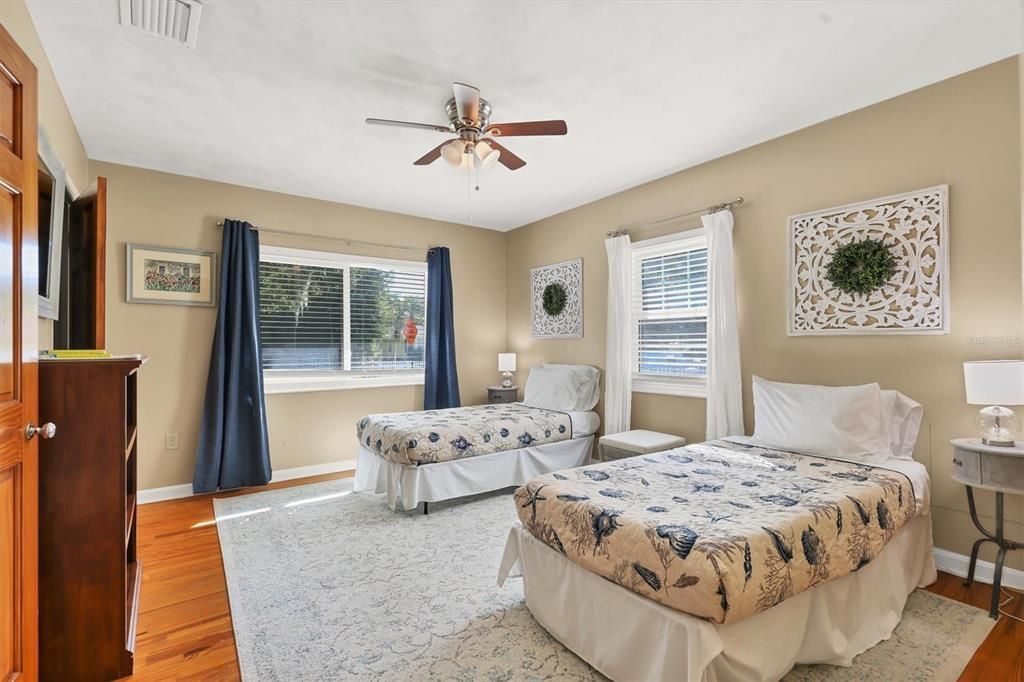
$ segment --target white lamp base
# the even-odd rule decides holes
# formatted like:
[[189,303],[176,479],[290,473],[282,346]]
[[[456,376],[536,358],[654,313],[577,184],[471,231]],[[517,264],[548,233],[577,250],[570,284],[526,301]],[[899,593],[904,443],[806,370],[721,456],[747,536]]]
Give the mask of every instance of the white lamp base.
[[513,386],[513,382],[512,378],[513,376],[512,372],[506,371],[502,372],[503,380],[501,385],[505,388],[510,388]]
[[1008,447],[1014,447],[1016,438],[1020,430],[1020,419],[1011,409],[1001,406],[991,406],[980,409],[976,423],[983,444],[991,446]]

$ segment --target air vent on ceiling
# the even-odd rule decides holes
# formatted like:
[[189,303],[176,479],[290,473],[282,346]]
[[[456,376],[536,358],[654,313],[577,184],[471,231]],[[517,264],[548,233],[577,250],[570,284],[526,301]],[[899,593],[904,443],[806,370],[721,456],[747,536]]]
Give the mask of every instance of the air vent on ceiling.
[[181,43],[191,48],[195,46],[202,6],[198,0],[118,0],[120,24],[137,28]]

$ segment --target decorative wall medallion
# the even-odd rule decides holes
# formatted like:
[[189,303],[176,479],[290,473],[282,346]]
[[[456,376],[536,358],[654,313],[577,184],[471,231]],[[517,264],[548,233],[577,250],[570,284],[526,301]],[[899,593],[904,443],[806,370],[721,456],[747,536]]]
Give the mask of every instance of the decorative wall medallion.
[[[789,217],[789,285],[787,301],[789,335],[888,334],[943,334],[949,332],[948,229],[948,185],[921,190]],[[892,257],[891,262],[878,252],[877,243],[884,243]],[[867,267],[873,271],[859,277],[860,269]],[[859,241],[860,247],[848,246]]]
[[582,307],[583,291],[582,270],[583,262],[581,258],[556,264],[538,267],[531,270],[533,338],[578,338],[583,336],[583,316]]

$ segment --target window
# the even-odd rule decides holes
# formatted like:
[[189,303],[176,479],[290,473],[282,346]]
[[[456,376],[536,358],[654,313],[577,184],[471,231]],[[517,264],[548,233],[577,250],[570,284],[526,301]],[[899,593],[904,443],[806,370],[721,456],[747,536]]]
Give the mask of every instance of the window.
[[635,358],[633,384],[633,391],[702,397],[706,395],[708,268],[706,237],[702,228],[683,233],[636,243],[632,249],[632,310]]
[[268,246],[262,246],[260,257],[260,324],[265,382],[267,393],[423,383],[425,338],[426,264]]

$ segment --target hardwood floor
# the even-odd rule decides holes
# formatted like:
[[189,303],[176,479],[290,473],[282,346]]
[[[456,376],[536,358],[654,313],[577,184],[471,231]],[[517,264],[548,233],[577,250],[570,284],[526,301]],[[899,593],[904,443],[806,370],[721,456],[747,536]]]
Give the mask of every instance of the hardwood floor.
[[[187,680],[232,681],[240,678],[218,536],[213,513],[212,494],[138,506],[138,548],[143,567],[141,602],[137,630],[134,675],[124,680],[149,681]],[[281,482],[262,488],[215,494],[221,498],[352,476],[349,472]]]
[[[960,682],[996,682],[1024,680],[1024,624],[1002,616],[996,626],[975,654],[960,678]],[[926,589],[937,594],[979,607],[987,612],[991,602],[991,586],[975,582],[969,587],[963,585],[963,579],[940,571],[938,580]],[[1024,598],[1018,596],[1005,607],[1006,612],[1024,619]]]
[[[139,506],[138,512],[139,553],[144,566],[135,660],[135,674],[125,680],[203,680],[230,681],[240,679],[217,530],[213,521],[212,495]],[[1024,681],[1024,624],[1002,617],[961,676],[961,682]],[[976,583],[970,587],[963,586],[961,578],[940,572],[938,581],[927,589],[933,592],[987,610],[991,593],[990,586]],[[323,476],[273,484],[272,489],[346,477],[352,474],[329,474]],[[1024,606],[1019,598],[1009,605],[1017,616],[1024,617]],[[222,497],[261,492],[261,488],[216,495]]]

